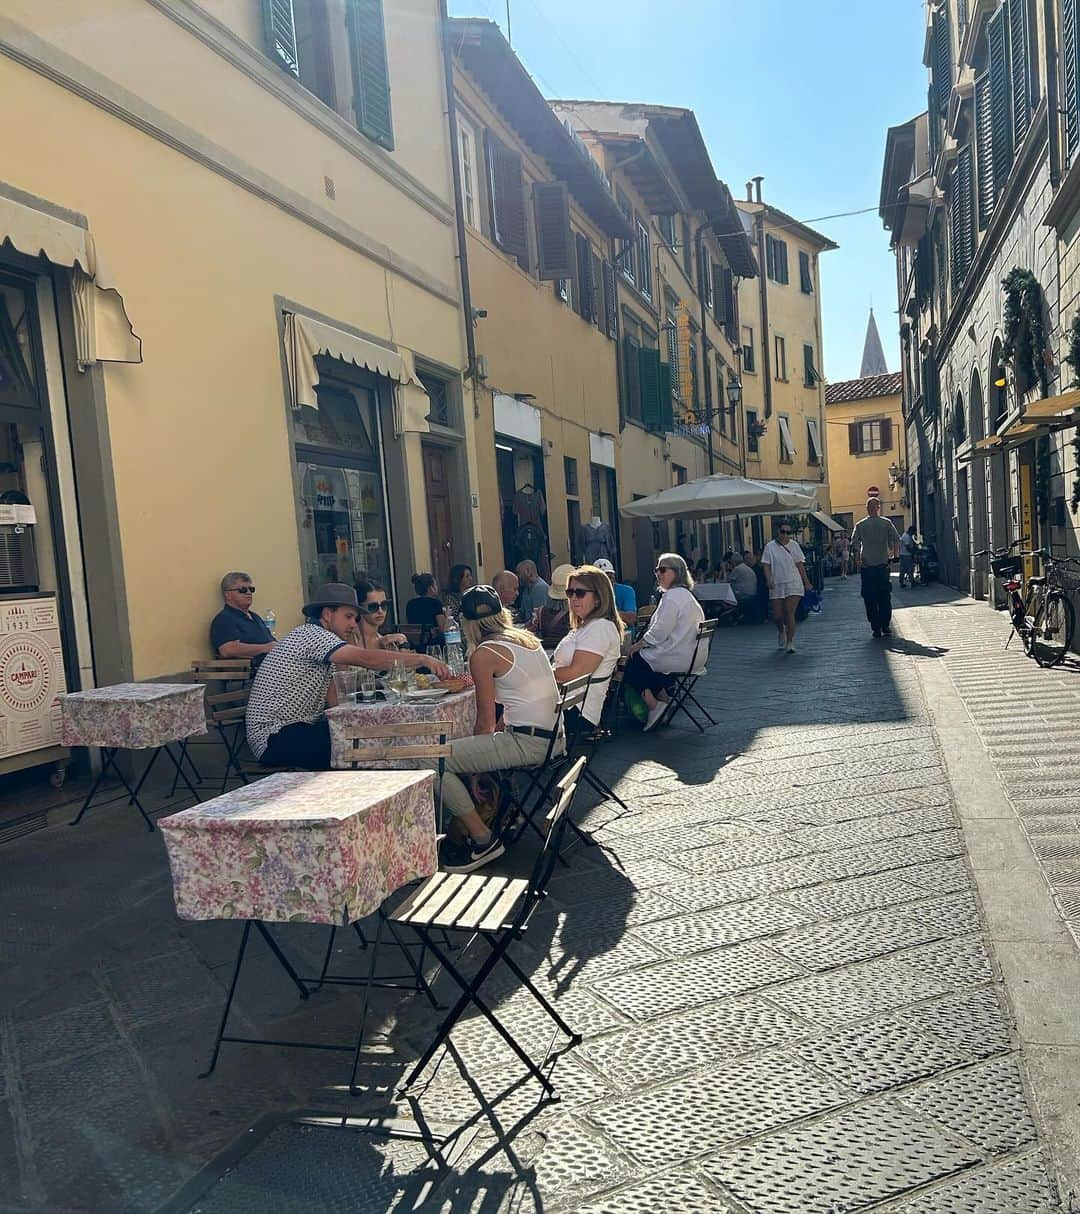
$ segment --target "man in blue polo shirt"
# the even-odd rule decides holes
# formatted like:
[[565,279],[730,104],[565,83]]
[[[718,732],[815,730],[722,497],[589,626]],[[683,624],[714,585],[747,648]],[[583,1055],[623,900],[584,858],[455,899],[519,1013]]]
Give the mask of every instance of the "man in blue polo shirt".
[[216,655],[222,658],[251,659],[254,668],[273,647],[275,641],[265,621],[251,609],[255,587],[249,574],[232,570],[222,578],[220,586],[225,605],[211,622],[210,633],[211,646]]
[[594,566],[607,574],[613,584],[616,610],[624,622],[632,625],[636,622],[637,604],[635,591],[632,586],[617,582],[615,568],[611,561],[605,558],[599,558]]

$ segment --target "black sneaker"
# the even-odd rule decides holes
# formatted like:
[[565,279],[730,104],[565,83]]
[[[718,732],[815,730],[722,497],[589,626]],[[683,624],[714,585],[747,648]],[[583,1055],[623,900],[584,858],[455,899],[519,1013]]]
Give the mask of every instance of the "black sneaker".
[[888,627],[881,629],[881,635],[884,637],[891,637],[891,631]]
[[881,638],[882,634],[881,630],[877,629],[873,629],[872,634],[874,638]]
[[443,871],[454,873],[469,873],[504,855],[505,849],[502,840],[494,833],[488,843],[482,844],[472,840],[465,844],[459,844],[446,841],[440,853],[440,866]]

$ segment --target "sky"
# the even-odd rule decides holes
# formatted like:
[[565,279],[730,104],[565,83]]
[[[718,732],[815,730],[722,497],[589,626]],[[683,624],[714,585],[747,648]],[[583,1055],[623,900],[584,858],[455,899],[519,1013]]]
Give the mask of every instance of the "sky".
[[[825,378],[834,381],[858,377],[869,309],[873,305],[890,371],[900,369],[894,259],[877,210],[886,131],[926,108],[927,78],[921,60],[925,20],[922,0],[654,0],[509,0],[511,44],[547,97],[650,102],[694,109],[717,173],[740,198],[749,179],[762,174],[764,199],[822,232],[841,246],[821,257]],[[450,15],[488,17],[507,30],[506,0],[449,0]],[[818,217],[867,209],[867,214],[826,220]]]

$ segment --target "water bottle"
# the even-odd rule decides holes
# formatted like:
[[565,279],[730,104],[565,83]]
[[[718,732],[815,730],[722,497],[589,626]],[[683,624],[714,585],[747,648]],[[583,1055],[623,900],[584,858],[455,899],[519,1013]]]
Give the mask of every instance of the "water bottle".
[[263,618],[266,625],[272,637],[276,638],[276,614],[273,610],[269,610],[265,614]]
[[453,614],[447,613],[444,633],[446,660],[452,670],[460,670],[463,666],[462,638],[459,625]]

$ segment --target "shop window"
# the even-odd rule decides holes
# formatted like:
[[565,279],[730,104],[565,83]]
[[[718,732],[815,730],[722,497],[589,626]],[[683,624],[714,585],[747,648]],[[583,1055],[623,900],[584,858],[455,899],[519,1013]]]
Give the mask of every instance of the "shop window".
[[564,456],[564,476],[566,493],[571,496],[577,497],[579,492],[577,461],[575,458]]

